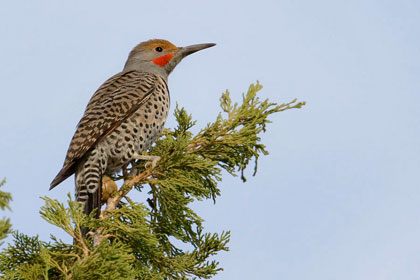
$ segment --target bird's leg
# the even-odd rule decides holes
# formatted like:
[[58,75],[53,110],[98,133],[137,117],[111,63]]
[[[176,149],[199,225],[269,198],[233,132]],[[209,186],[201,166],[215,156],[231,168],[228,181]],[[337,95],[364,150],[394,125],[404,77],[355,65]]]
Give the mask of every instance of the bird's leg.
[[157,163],[161,158],[160,156],[143,155],[135,154],[134,153],[133,158],[140,160],[146,160],[148,161],[145,165],[146,168],[152,167],[153,168],[155,167]]

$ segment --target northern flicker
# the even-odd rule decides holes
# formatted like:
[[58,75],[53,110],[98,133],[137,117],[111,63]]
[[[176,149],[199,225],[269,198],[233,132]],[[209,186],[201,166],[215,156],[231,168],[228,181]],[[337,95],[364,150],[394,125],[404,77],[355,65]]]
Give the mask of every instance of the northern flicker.
[[50,190],[70,176],[75,172],[75,199],[84,205],[84,211],[87,215],[95,209],[99,212],[102,196],[102,178],[104,174],[117,172],[126,164],[135,159],[146,159],[157,160],[152,156],[147,157],[140,155],[155,142],[160,135],[168,114],[170,98],[167,84],[168,76],[183,58],[193,53],[216,45],[211,43],[194,45],[185,47],[178,47],[165,40],[154,39],[138,44],[130,53],[122,71],[104,82],[93,95],[87,106],[69,146],[63,167],[51,184]]

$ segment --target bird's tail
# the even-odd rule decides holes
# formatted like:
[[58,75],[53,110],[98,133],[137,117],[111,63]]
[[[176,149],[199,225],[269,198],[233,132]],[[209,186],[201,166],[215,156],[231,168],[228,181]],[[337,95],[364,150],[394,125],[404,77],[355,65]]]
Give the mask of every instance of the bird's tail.
[[[101,174],[99,181],[98,180],[96,191],[92,193],[88,192],[88,196],[87,200],[84,204],[84,212],[86,215],[90,215],[94,210],[95,212],[95,218],[99,218],[99,217],[101,210],[101,195],[102,187],[101,189],[102,183],[102,176]],[[82,227],[81,230],[83,239],[84,238],[86,238],[88,233],[90,229],[86,227]]]
[[88,192],[88,196],[87,200],[84,205],[84,213],[87,215],[91,215],[89,214],[93,211],[97,212],[95,214],[95,218],[99,218],[100,213],[101,199],[101,195],[102,175],[101,173],[99,180],[98,179],[96,190],[92,193]]
[[[95,217],[98,218],[100,214],[102,190],[102,178],[104,171],[102,160],[96,156],[95,150],[79,163],[76,169],[75,179],[75,183],[76,189],[75,188],[76,200],[81,203],[82,203],[84,207],[83,210],[86,215],[90,215],[95,210]],[[84,238],[89,231],[89,228],[83,228],[82,233]]]

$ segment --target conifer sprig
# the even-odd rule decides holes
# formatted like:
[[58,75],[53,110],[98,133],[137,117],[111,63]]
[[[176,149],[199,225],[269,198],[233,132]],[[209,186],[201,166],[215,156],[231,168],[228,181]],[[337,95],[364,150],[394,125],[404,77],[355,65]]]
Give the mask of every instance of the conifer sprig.
[[[2,218],[0,221],[0,240],[2,240],[6,238],[11,231],[11,226],[10,219],[6,218]],[[0,191],[0,206],[1,210],[5,210],[6,209],[10,210],[9,204],[12,199],[11,194],[7,192]],[[6,183],[6,179],[4,179],[0,181],[0,187],[1,187]],[[0,245],[4,244],[0,241]]]

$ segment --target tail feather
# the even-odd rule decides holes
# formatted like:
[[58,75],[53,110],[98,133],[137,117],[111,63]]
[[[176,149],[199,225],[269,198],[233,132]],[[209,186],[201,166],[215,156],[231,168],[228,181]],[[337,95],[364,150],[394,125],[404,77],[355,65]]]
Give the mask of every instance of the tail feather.
[[[100,176],[100,181],[99,179],[97,190],[93,193],[88,192],[88,197],[84,204],[84,212],[87,216],[91,214],[91,212],[95,211],[95,218],[99,218],[99,217],[101,210],[101,204],[102,180],[102,176]],[[82,227],[81,229],[83,238],[86,238],[88,233],[89,233],[90,229],[86,227]]]
[[74,164],[64,166],[56,176],[52,182],[51,182],[49,191],[50,190],[52,189],[56,186],[69,177],[75,172]]
[[84,206],[84,213],[89,216],[92,211],[96,211],[95,218],[99,218],[100,213],[101,199],[102,180],[102,176],[101,175],[98,184],[97,190],[93,193],[88,192],[88,198]]
[[[75,187],[76,200],[83,205],[83,211],[86,215],[90,215],[93,211],[95,217],[99,218],[101,206],[102,186],[102,177],[105,170],[104,170],[103,166],[106,166],[102,162],[95,150],[82,161],[77,164],[76,171],[75,181],[76,189]],[[84,238],[89,231],[89,228],[83,228],[82,232]]]

